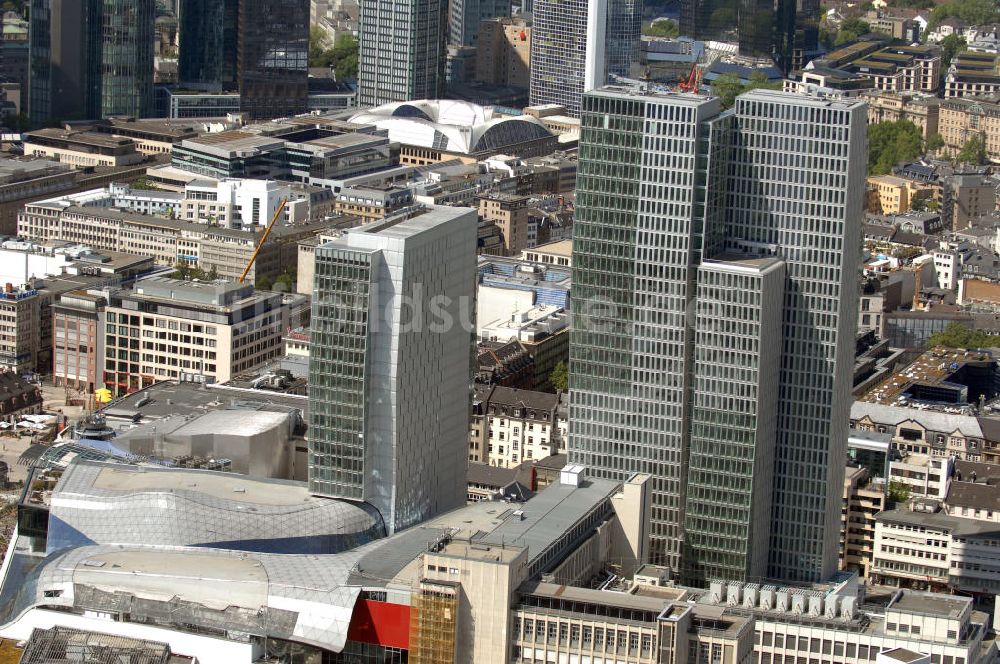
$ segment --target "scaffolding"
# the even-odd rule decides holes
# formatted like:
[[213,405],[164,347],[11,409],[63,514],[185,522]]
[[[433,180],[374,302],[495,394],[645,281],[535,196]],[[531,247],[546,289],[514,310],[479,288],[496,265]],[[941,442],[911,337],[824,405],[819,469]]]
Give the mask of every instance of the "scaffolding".
[[410,622],[410,637],[409,664],[452,664],[456,658],[457,615],[460,587],[456,584],[438,581],[422,580],[418,594],[413,597]]
[[172,656],[168,644],[123,637],[75,630],[57,626],[51,629],[35,629],[22,655],[21,664],[55,664],[61,662],[71,662],[79,664],[172,664],[183,660]]

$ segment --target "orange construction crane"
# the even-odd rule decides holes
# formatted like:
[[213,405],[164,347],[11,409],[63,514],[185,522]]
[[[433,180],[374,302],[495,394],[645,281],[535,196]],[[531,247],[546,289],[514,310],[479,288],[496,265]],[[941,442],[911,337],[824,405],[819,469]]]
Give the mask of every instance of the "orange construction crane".
[[258,256],[275,223],[283,211],[287,202],[287,198],[282,199],[275,213],[262,236],[250,259],[239,278],[239,283],[242,284]]
[[688,77],[681,80],[678,86],[679,90],[683,92],[691,92],[695,93],[699,90],[701,78],[701,72],[698,68],[696,62],[692,67]]

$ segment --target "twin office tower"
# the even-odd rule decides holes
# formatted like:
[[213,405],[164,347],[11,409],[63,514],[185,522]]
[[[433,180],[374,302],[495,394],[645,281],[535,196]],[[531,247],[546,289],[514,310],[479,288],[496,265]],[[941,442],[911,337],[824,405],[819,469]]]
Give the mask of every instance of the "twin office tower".
[[759,90],[739,96],[734,110],[723,111],[717,98],[608,87],[584,95],[578,171],[573,264],[573,325],[570,348],[570,462],[584,464],[599,476],[622,479],[638,471],[654,477],[650,556],[653,563],[670,566],[685,582],[702,585],[711,579],[823,580],[836,570],[856,322],[861,223],[866,162],[865,105]]

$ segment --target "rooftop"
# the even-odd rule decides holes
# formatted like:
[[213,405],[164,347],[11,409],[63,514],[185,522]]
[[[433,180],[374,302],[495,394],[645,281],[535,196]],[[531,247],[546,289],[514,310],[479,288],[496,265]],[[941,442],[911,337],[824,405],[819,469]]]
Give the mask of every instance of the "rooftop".
[[859,400],[886,405],[905,405],[910,401],[906,398],[915,385],[938,386],[947,383],[966,365],[992,367],[995,363],[988,352],[938,347],[929,350],[884,382],[875,386]]
[[910,664],[924,659],[927,655],[903,648],[894,648],[881,652],[880,655],[903,663],[904,664]]
[[972,600],[968,598],[953,598],[942,594],[904,590],[888,605],[887,610],[898,610],[929,615],[952,618],[959,618],[963,612],[970,609],[972,605]]

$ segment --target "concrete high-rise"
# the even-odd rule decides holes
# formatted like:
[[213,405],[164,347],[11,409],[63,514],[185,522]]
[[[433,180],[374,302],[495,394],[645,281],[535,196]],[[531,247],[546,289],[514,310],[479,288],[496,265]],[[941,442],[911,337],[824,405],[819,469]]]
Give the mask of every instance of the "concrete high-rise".
[[239,4],[238,0],[180,0],[179,26],[181,47],[179,55],[178,76],[181,87],[194,90],[215,91],[231,90],[236,86]]
[[315,254],[315,285],[311,325],[309,487],[314,494],[368,502],[379,510],[390,533],[465,504],[469,397],[472,350],[471,312],[475,305],[477,212],[466,208],[437,207],[414,217],[390,219],[346,232],[341,238],[317,247]]
[[627,76],[631,66],[637,59],[640,36],[642,0],[536,0],[533,4],[533,26],[531,52],[531,73],[529,95],[531,105],[553,103],[565,106],[570,114],[579,117],[582,95],[588,88],[605,84],[609,76]]
[[310,5],[308,0],[238,0],[237,80],[241,109],[254,119],[267,119],[305,112],[308,104],[308,58]]
[[722,112],[717,98],[607,87],[584,96],[574,236],[573,277],[574,321],[570,350],[570,457],[605,477],[621,478],[638,471],[654,476],[651,559],[696,582],[711,577],[747,579],[765,574],[797,580],[820,580],[835,570],[842,469],[850,393],[856,280],[864,184],[865,114],[862,103],[824,101],[760,90],[739,97],[735,112]]
[[358,104],[368,106],[419,99],[439,99],[445,91],[447,53],[449,0],[380,0],[375,2],[361,2],[359,8],[360,28],[358,86]]

